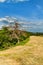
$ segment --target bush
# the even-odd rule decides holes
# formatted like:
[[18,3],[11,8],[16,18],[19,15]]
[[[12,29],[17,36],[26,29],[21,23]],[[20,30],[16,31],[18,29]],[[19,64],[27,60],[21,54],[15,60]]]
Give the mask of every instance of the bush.
[[[17,45],[15,44],[19,41],[18,40],[19,39],[20,42],[24,40],[28,37],[28,33],[24,32],[23,33],[19,35],[18,34],[16,31],[16,37],[15,35],[15,31],[10,30],[10,32],[7,28],[3,28],[5,29],[0,30],[0,49],[6,49],[12,46]],[[22,34],[27,33],[26,34],[26,36]],[[17,37],[18,35],[18,39],[17,38]],[[21,32],[22,32],[22,31],[21,30]]]

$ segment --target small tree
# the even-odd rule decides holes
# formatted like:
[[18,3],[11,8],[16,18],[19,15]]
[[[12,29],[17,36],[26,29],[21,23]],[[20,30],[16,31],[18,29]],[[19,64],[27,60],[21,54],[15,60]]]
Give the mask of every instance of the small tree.
[[16,22],[15,21],[14,32],[15,36],[17,39],[19,44],[20,40],[19,35],[20,34],[19,30],[20,24]]

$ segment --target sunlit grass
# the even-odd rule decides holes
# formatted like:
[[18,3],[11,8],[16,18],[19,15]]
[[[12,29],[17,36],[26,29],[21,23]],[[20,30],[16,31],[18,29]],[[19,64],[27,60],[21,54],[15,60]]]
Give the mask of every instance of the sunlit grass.
[[[10,49],[9,52],[7,54],[6,53],[4,54],[4,53],[0,54],[0,57],[2,57],[3,58],[4,57],[7,60],[9,58],[9,59],[12,59],[13,61],[16,61],[17,63],[21,63],[19,65],[43,65],[43,43],[42,43],[43,42],[43,37],[39,37],[37,38],[37,37],[33,37],[29,39],[29,38],[25,41],[26,43],[22,45],[17,46],[14,49]],[[31,40],[31,42],[33,42],[33,43],[30,43],[30,41],[27,40]],[[39,40],[39,38],[41,39]],[[13,52],[11,52],[12,50]],[[4,52],[6,52],[4,51]],[[35,40],[35,41],[34,41]],[[41,40],[41,41],[40,40]],[[27,41],[28,41],[28,42]],[[24,43],[24,42],[23,42]],[[40,43],[39,43],[40,42]],[[20,46],[21,46],[21,47]],[[20,47],[20,48],[19,48]],[[4,60],[3,61],[4,61]]]
[[29,40],[29,38],[28,38],[24,40],[19,43],[16,43],[15,47],[16,46],[21,45],[25,45]]

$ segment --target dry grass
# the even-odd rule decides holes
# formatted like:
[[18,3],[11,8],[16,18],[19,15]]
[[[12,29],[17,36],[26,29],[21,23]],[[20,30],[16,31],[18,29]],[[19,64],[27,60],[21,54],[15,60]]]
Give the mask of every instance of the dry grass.
[[0,51],[0,65],[43,65],[43,37],[37,36],[31,36],[30,39],[29,43],[28,41],[24,46],[17,46],[10,49],[4,51]]

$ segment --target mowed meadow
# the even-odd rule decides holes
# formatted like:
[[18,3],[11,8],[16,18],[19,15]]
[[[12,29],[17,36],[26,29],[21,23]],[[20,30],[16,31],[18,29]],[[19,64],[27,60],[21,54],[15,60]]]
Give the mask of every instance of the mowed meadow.
[[25,43],[27,44],[16,46],[17,47],[12,47],[12,48],[1,51],[0,52],[0,65],[43,65],[43,36],[30,36],[30,39]]

